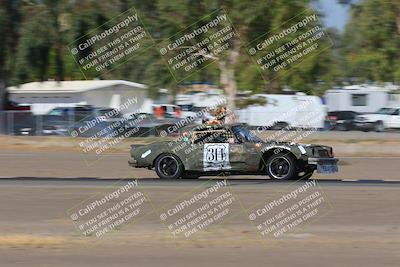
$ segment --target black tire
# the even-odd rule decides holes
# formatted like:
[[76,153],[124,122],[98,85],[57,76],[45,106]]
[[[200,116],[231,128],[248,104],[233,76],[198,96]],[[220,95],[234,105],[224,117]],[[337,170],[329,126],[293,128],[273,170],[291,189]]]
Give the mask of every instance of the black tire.
[[383,132],[384,130],[384,126],[382,121],[377,121],[379,122],[376,122],[374,126],[374,130],[377,132]]
[[162,179],[178,179],[182,175],[184,168],[184,167],[180,159],[176,156],[172,154],[161,154],[157,159],[155,163],[155,170],[158,176]]
[[287,180],[296,179],[297,177],[296,166],[296,162],[293,156],[287,153],[279,153],[269,157],[266,163],[266,170],[268,175],[271,179],[278,180]]

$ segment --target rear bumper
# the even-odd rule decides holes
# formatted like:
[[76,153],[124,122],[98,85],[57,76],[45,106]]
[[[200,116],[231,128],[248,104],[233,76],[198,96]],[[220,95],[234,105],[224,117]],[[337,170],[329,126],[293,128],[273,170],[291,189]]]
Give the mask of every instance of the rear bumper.
[[315,158],[312,157],[308,158],[308,164],[312,165],[316,165],[318,174],[319,173],[334,173],[338,172],[338,161],[340,161],[336,158]]

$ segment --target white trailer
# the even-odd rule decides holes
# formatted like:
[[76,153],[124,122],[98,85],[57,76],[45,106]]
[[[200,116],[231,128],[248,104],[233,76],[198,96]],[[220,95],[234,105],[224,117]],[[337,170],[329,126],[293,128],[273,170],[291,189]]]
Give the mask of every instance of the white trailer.
[[216,107],[220,105],[224,105],[226,101],[223,91],[219,89],[211,89],[206,92],[193,92],[185,94],[177,94],[176,96],[175,103],[180,106],[184,107],[185,106],[189,106],[195,110],[198,110],[203,108],[212,107]]
[[327,113],[327,108],[319,97],[299,93],[295,95],[260,94],[251,96],[257,98],[265,98],[267,104],[263,105],[253,105],[237,111],[239,121],[255,127],[276,128],[292,127],[295,128],[316,128],[320,129],[324,128],[324,124]]
[[396,102],[399,101],[398,94],[395,93],[398,87],[392,84],[386,84],[385,86],[367,85],[353,85],[335,89],[328,90],[325,94],[326,101],[329,111],[353,111],[361,113],[366,113],[375,112],[381,108],[392,106],[396,106]]

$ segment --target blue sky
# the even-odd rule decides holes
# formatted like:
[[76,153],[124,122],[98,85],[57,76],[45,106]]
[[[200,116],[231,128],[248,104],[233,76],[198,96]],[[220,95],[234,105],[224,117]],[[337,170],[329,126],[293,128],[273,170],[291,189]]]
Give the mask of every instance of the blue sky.
[[314,4],[315,8],[316,8],[322,11],[325,15],[322,19],[327,27],[334,27],[338,29],[339,31],[343,31],[344,27],[347,22],[349,18],[349,14],[350,6],[346,5],[341,5],[337,3],[337,0],[319,0],[316,4]]

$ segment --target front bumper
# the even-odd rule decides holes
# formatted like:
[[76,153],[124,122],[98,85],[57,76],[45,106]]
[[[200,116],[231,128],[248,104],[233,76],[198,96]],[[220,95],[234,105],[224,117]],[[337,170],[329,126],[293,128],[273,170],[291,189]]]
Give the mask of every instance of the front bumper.
[[138,167],[138,163],[137,160],[136,160],[132,158],[128,161],[129,166],[134,167]]
[[336,158],[319,158],[312,157],[308,158],[308,164],[317,166],[317,172],[320,173],[334,173],[338,172],[338,161],[340,161]]

